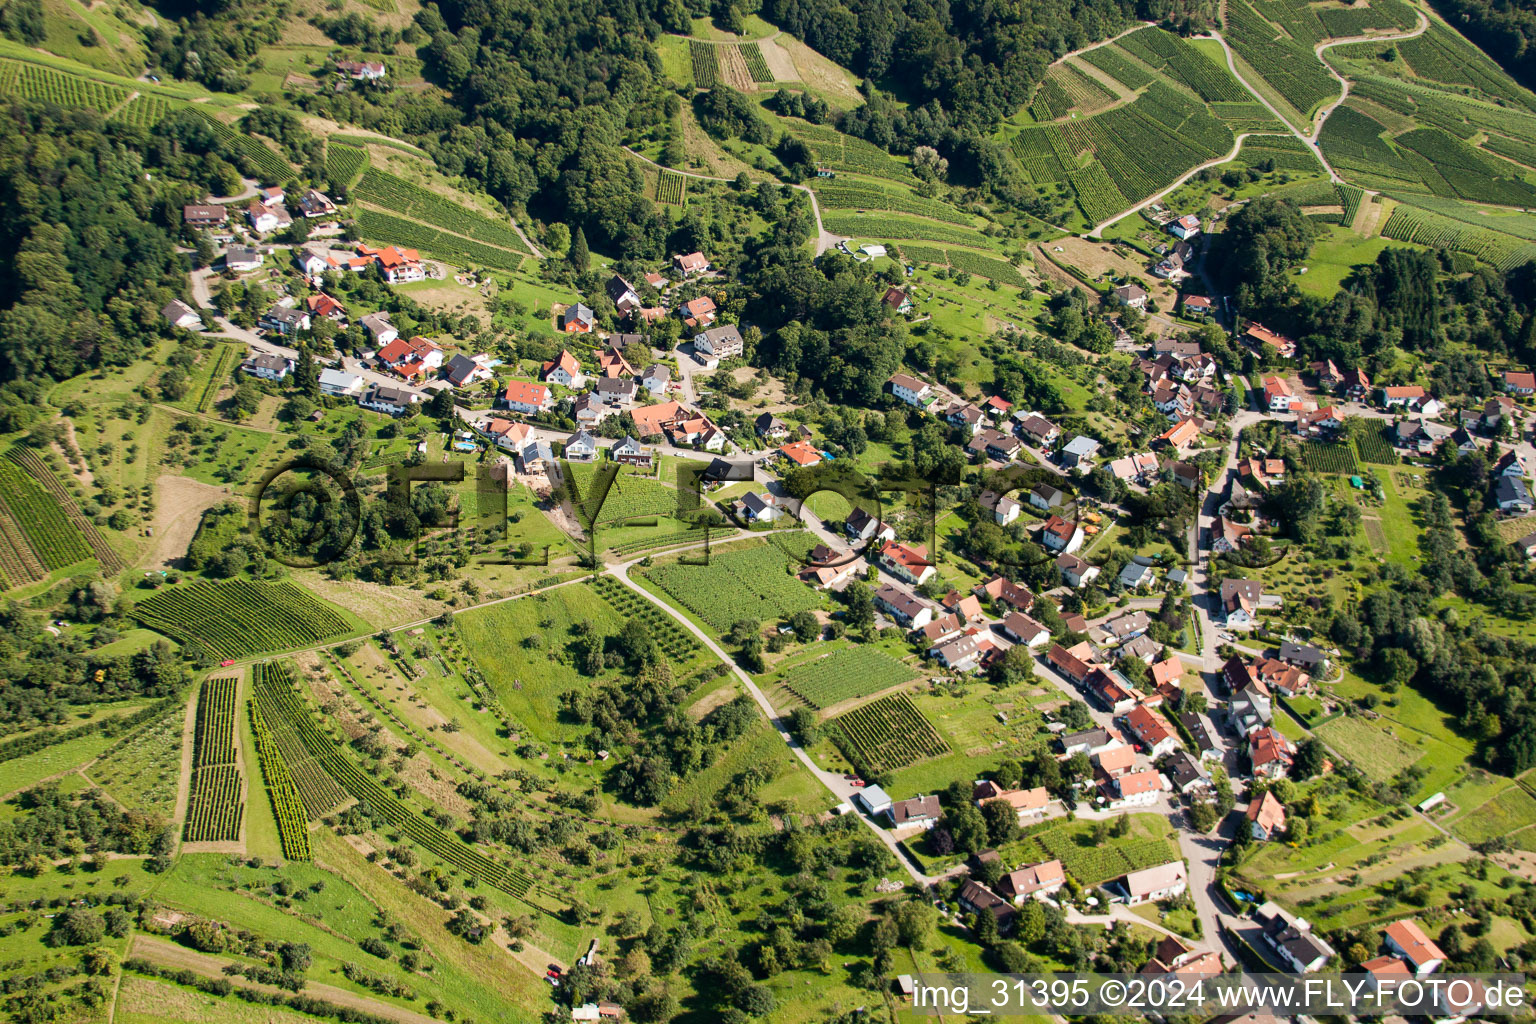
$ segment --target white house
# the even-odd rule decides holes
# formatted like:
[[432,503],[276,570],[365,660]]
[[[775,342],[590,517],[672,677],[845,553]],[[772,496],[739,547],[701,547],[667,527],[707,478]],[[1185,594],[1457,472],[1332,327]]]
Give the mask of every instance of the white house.
[[513,411],[529,414],[545,411],[553,407],[553,393],[545,385],[531,382],[514,380],[509,382],[501,397],[502,403],[505,407]]
[[693,337],[695,352],[703,352],[720,359],[724,359],[739,356],[743,353],[744,342],[737,325],[727,324],[707,329]]
[[174,327],[190,330],[201,330],[204,325],[200,315],[191,307],[180,299],[172,299],[162,310],[162,316]]
[[739,506],[749,522],[771,523],[779,519],[782,514],[781,510],[776,506],[776,498],[771,494],[750,492],[741,499]]
[[390,322],[388,313],[383,311],[362,316],[358,322],[368,333],[373,344],[378,347],[385,346],[399,337],[398,331]]
[[565,445],[564,452],[566,459],[579,460],[589,460],[595,457],[598,447],[594,438],[587,430],[582,429],[571,435]]
[[1432,941],[1418,924],[1412,919],[1404,919],[1389,925],[1385,931],[1385,942],[1389,949],[1401,956],[1410,964],[1417,975],[1429,974],[1439,969],[1447,958],[1445,953]]
[[1050,641],[1051,637],[1050,631],[1041,624],[1023,613],[1015,611],[1006,616],[1001,624],[1002,631],[1016,642],[1032,649],[1040,646]]
[[247,374],[268,380],[283,380],[291,373],[294,365],[293,361],[279,355],[268,353],[259,353],[243,364],[242,368]]
[[893,395],[899,400],[914,407],[926,409],[936,398],[932,386],[910,375],[898,373],[893,375],[889,380]]
[[1187,888],[1187,870],[1182,860],[1127,873],[1118,880],[1118,886],[1125,894],[1126,902],[1131,905],[1173,898],[1183,894]]
[[894,541],[887,541],[880,550],[877,557],[879,564],[893,575],[914,586],[920,586],[931,578],[937,572],[924,546],[911,546]]
[[322,393],[336,397],[352,397],[359,393],[364,382],[361,376],[335,369],[327,368],[320,371],[318,381]]
[[1184,215],[1174,220],[1169,223],[1169,231],[1177,238],[1185,240],[1195,237],[1200,233],[1201,225],[1200,219],[1194,215]]
[[1085,534],[1080,524],[1063,519],[1053,514],[1043,525],[1037,536],[1038,542],[1048,550],[1060,553],[1071,554],[1080,548],[1084,542]]
[[359,405],[365,408],[395,416],[400,415],[419,401],[420,396],[405,389],[378,385],[368,391],[359,401]]

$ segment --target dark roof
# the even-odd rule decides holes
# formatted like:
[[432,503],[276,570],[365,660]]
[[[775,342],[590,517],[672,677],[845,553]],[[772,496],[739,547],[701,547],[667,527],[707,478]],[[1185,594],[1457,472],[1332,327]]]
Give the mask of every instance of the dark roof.
[[1216,749],[1202,719],[1198,713],[1188,712],[1179,716],[1179,720],[1189,732],[1202,753]]
[[1166,762],[1166,769],[1174,785],[1181,790],[1198,781],[1208,781],[1207,776],[1196,760],[1187,751],[1180,749],[1171,754]]
[[449,360],[445,368],[447,377],[455,383],[460,383],[478,368],[478,363],[461,353],[455,353]]
[[1530,502],[1531,498],[1523,480],[1515,477],[1505,476],[1500,476],[1495,486],[1495,497],[1498,502],[1515,501]]
[[1282,641],[1279,652],[1280,660],[1310,666],[1320,665],[1325,659],[1323,652],[1314,646],[1294,643],[1290,641]]

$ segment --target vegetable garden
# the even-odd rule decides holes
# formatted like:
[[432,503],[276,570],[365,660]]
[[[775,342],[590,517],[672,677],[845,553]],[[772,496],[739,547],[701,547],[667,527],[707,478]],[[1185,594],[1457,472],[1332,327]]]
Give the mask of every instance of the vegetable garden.
[[183,643],[198,641],[214,653],[226,658],[247,657],[264,652],[313,645],[353,631],[347,619],[291,582],[265,583],[241,578],[215,583],[199,579],[188,586],[158,593],[137,604],[131,614],[146,626]]
[[312,854],[307,827],[308,816],[298,790],[287,769],[285,761],[254,700],[249,703],[249,714],[262,773],[278,826],[283,855],[290,860],[311,860]]
[[807,662],[793,666],[782,673],[780,683],[811,707],[821,709],[851,698],[864,696],[910,680],[917,674],[913,669],[878,649],[865,645],[841,646],[830,653]]
[[829,734],[856,769],[864,774],[881,774],[907,767],[925,759],[950,753],[950,747],[905,694],[894,694],[840,715],[827,722]]
[[189,842],[230,842],[239,840],[243,809],[242,786],[235,745],[235,700],[239,681],[233,677],[204,680],[198,699],[193,767],[184,837]]
[[307,703],[295,689],[291,676],[284,670],[255,674],[256,697],[262,713],[281,720],[326,773],[366,806],[373,816],[389,823],[409,840],[447,864],[482,882],[517,898],[527,899],[534,882],[530,877],[491,858],[453,834],[436,827],[348,757],[341,746],[320,730]]

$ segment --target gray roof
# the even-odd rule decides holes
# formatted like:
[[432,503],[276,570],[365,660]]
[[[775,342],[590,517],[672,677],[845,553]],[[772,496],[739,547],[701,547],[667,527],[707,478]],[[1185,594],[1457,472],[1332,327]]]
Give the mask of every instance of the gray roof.
[[1323,652],[1315,646],[1295,643],[1290,641],[1283,641],[1280,646],[1279,655],[1281,660],[1309,665],[1317,665],[1326,660]]
[[253,356],[250,361],[251,366],[262,369],[283,370],[288,367],[288,361],[285,357],[272,353],[261,353]]
[[594,449],[596,448],[596,442],[593,436],[586,429],[582,429],[571,435],[567,442],[567,448],[573,445],[585,445]]
[[1495,486],[1495,497],[1498,502],[1511,502],[1516,501],[1530,503],[1531,498],[1525,483],[1521,478],[1509,476],[1500,476]]
[[665,382],[670,381],[671,375],[670,367],[657,363],[646,368],[642,375],[642,379],[648,380],[655,379]]
[[407,406],[413,403],[414,394],[404,389],[382,385],[376,385],[369,392],[366,397],[368,401],[396,405]]
[[165,318],[174,322],[189,314],[195,316],[200,315],[191,306],[179,299],[172,299],[161,311]]
[[239,262],[261,261],[264,257],[260,251],[254,248],[239,246],[231,246],[226,251],[225,255],[226,263]]
[[633,379],[623,378],[605,378],[598,379],[595,385],[595,390],[600,393],[609,393],[629,395],[633,395],[637,386]]
[[1097,440],[1086,435],[1076,435],[1064,448],[1064,452],[1081,457],[1092,456],[1099,448],[1101,444]]
[[465,379],[478,368],[478,364],[472,359],[460,353],[456,353],[449,360],[445,368],[448,378],[457,383]]
[[564,321],[591,322],[595,321],[595,315],[589,307],[578,301],[577,303],[567,308],[564,314]]
[[294,307],[275,305],[267,311],[265,315],[267,319],[289,324],[298,325],[308,314]]

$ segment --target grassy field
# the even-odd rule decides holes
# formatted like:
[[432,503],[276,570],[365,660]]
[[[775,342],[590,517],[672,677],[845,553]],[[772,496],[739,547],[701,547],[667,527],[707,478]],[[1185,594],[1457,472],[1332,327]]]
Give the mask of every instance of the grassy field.
[[1395,737],[1385,728],[1380,728],[1347,715],[1332,720],[1318,727],[1316,733],[1319,738],[1348,758],[1369,776],[1380,781],[1388,780],[1417,760],[1422,754],[1416,747]]

